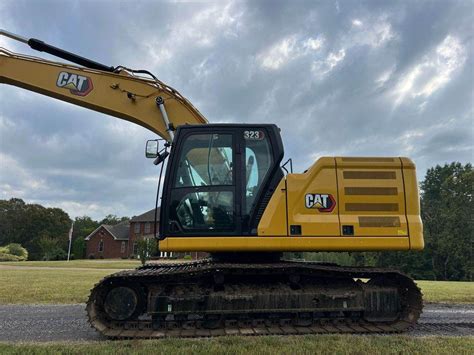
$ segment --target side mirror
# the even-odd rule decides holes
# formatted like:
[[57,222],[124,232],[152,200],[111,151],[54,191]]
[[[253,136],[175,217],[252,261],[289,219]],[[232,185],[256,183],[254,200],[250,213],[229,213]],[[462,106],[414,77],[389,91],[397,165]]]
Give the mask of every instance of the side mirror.
[[148,140],[146,144],[146,158],[157,158],[159,154],[159,144],[158,140]]

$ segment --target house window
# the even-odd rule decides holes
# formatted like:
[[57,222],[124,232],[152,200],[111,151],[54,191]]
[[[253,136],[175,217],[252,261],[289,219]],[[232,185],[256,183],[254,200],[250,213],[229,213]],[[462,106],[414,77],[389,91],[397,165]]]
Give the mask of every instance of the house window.
[[122,241],[121,244],[121,253],[124,253],[125,251],[126,244],[125,241]]
[[104,244],[103,240],[100,240],[99,244],[98,249],[99,252],[103,252],[104,250]]
[[137,255],[138,248],[137,246],[137,242],[134,242],[133,245],[133,254],[136,255]]
[[140,233],[140,223],[135,223],[134,228],[134,233],[136,234]]
[[145,233],[150,233],[151,229],[151,223],[146,223],[145,226]]

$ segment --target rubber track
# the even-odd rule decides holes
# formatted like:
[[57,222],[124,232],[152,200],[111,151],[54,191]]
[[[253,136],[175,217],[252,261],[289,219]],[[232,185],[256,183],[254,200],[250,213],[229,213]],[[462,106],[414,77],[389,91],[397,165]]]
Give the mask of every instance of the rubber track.
[[[199,337],[209,337],[231,335],[286,335],[309,334],[350,333],[398,333],[410,329],[416,324],[423,307],[420,289],[416,285],[414,281],[406,275],[396,270],[361,267],[345,267],[320,263],[284,261],[275,263],[250,264],[222,263],[207,259],[199,261],[180,263],[149,265],[133,270],[123,271],[107,276],[94,286],[86,306],[89,322],[91,326],[107,337],[115,339],[182,337],[188,338]],[[329,278],[340,277],[363,278],[367,279],[380,278],[395,281],[400,289],[407,290],[401,296],[402,309],[410,312],[410,318],[388,323],[382,322],[370,322],[363,320],[340,319],[315,321],[311,326],[301,327],[292,325],[292,319],[280,320],[275,324],[268,325],[263,319],[254,319],[246,321],[225,320],[225,326],[218,329],[203,329],[200,321],[192,322],[186,321],[186,328],[175,328],[169,325],[162,329],[153,329],[150,320],[138,320],[117,322],[102,320],[103,314],[98,313],[94,305],[97,299],[101,297],[101,292],[110,281],[154,283],[163,283],[167,281],[175,281],[180,278],[198,278],[202,275],[224,270],[228,272],[242,274],[249,270],[265,273],[309,273]]]

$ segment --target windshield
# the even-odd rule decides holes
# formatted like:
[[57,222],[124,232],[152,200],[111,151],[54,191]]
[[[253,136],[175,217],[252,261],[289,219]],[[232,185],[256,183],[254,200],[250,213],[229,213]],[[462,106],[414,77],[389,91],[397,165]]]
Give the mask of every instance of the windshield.
[[233,179],[232,134],[198,134],[188,137],[183,147],[180,158],[176,177],[174,187],[210,186],[221,185],[233,185]]

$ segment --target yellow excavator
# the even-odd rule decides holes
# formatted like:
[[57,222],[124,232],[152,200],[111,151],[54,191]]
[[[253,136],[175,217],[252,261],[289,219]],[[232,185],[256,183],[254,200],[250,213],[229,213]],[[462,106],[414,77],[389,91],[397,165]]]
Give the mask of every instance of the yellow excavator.
[[400,157],[322,157],[302,173],[293,173],[281,165],[284,153],[279,128],[273,124],[209,124],[200,112],[177,91],[159,80],[149,71],[107,66],[34,39],[29,39],[1,30],[0,34],[75,64],[53,62],[0,49],[0,81],[138,124],[159,135],[165,144],[160,151],[158,139],[147,141],[146,155],[162,166],[168,158],[162,191],[158,239],[161,252],[200,251],[211,253],[208,259],[190,262],[146,265],[135,270],[123,271],[107,276],[93,288],[86,306],[90,324],[108,338],[136,338],[216,336],[230,334],[256,335],[277,334],[401,332],[414,325],[422,311],[422,296],[414,281],[396,270],[365,267],[347,267],[324,263],[289,261],[282,258],[282,252],[422,250],[424,245],[415,167],[411,159]]

